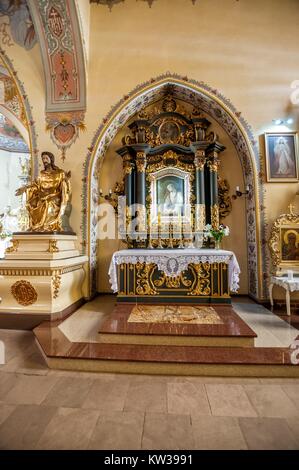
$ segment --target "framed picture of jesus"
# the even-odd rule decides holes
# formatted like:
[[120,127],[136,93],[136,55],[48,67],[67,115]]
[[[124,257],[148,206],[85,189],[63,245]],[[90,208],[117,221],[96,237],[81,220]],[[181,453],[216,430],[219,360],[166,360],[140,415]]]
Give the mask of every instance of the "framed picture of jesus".
[[265,146],[266,168],[267,182],[298,182],[298,138],[296,132],[284,132],[280,133],[265,133]]

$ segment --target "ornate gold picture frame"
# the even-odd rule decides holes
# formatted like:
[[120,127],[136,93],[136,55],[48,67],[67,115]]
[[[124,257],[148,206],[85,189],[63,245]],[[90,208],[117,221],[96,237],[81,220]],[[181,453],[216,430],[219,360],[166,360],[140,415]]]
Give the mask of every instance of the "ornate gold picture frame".
[[299,215],[293,213],[291,205],[289,214],[282,214],[274,223],[271,231],[271,235],[269,241],[269,247],[273,264],[276,268],[299,267]]
[[265,148],[266,174],[267,182],[298,182],[298,136],[297,132],[282,132],[278,133],[265,133]]

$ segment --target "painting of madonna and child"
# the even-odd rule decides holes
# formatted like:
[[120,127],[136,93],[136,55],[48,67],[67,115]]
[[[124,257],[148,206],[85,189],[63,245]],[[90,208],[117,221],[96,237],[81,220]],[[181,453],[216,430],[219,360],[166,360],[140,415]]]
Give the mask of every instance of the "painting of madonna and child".
[[293,133],[266,133],[265,136],[266,163],[267,173],[267,182],[298,182],[298,164],[297,157],[298,159],[297,140],[297,133]]
[[291,265],[299,265],[299,226],[295,226],[291,227],[282,228],[280,237],[281,243],[281,262],[287,262]]
[[163,217],[179,217],[185,215],[186,192],[185,183],[184,179],[174,175],[169,175],[163,177],[156,180],[156,200],[157,212]]

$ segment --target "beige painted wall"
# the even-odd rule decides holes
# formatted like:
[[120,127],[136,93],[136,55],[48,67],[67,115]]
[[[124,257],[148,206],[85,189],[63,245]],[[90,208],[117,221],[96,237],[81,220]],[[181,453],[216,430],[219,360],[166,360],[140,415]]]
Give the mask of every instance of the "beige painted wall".
[[[290,130],[298,129],[298,108],[290,106],[291,81],[299,78],[298,64],[299,60],[299,5],[297,0],[243,0],[239,2],[232,0],[199,0],[194,6],[190,0],[157,0],[150,9],[146,2],[128,0],[113,7],[112,12],[105,6],[91,4],[90,15],[87,112],[86,117],[87,130],[68,151],[65,163],[58,161],[60,167],[72,170],[73,200],[72,227],[80,235],[81,211],[82,166],[94,133],[104,117],[115,103],[137,85],[165,72],[169,71],[204,82],[217,89],[230,100],[252,126],[256,139],[263,132],[273,130],[273,119],[293,114],[297,121]],[[58,155],[58,151],[45,131],[44,107],[45,101],[45,90],[41,59],[38,46],[28,52],[15,45],[6,49],[7,54],[11,57],[27,92],[38,132],[38,146],[40,150],[48,149]],[[296,193],[298,184],[272,184],[266,184],[265,197],[268,225],[284,210]],[[230,183],[234,186],[232,173],[228,169],[234,164],[232,160],[227,167]],[[228,159],[234,159],[231,152]],[[235,238],[234,245],[239,242]]]

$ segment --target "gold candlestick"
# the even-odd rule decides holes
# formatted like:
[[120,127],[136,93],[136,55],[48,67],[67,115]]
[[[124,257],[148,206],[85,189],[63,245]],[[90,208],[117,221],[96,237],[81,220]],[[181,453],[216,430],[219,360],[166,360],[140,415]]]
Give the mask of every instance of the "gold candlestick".
[[158,244],[157,248],[162,249],[163,247],[161,240],[161,232],[160,234],[161,226],[161,214],[159,210],[158,215]]

